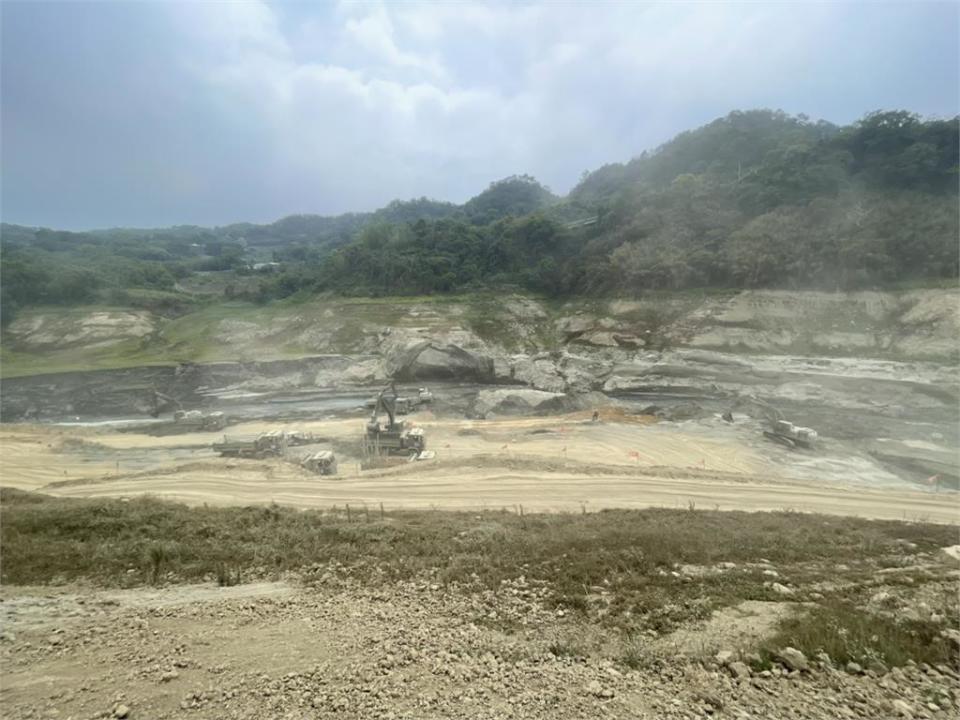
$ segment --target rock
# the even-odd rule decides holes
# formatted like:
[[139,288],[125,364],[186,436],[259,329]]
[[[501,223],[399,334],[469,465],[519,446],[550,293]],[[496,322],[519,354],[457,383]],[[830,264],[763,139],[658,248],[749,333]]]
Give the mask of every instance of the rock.
[[954,561],[960,561],[960,545],[954,545],[952,546],[944,547],[941,551],[946,557]]
[[599,330],[582,333],[571,342],[592,346],[603,347],[617,347],[621,344],[617,341],[617,333]]
[[789,670],[806,671],[810,668],[806,656],[800,651],[791,647],[785,647],[779,651],[777,657]]
[[113,717],[121,720],[129,717],[130,709],[124,704],[119,704],[114,707],[113,712]]
[[825,667],[833,667],[832,658],[825,652],[821,651],[816,654],[815,658]]
[[172,670],[163,673],[160,678],[160,682],[169,682],[178,678],[179,674],[176,670]]
[[684,402],[670,408],[663,414],[669,421],[682,421],[699,418],[704,416],[705,412],[702,406],[694,402]]
[[740,661],[735,661],[728,664],[727,669],[733,677],[739,680],[748,679],[751,674],[750,668],[744,663]]
[[949,628],[941,631],[941,636],[947,639],[954,645],[956,650],[960,651],[960,630],[953,628]]
[[565,335],[568,341],[589,330],[595,327],[596,323],[596,319],[592,316],[582,315],[578,315],[559,319],[556,324],[557,329]]
[[515,415],[558,412],[569,409],[570,405],[569,398],[565,394],[520,388],[483,389],[478,393],[473,410],[475,415],[479,417],[485,417],[490,414],[502,414]]
[[891,704],[894,712],[895,712],[897,717],[913,718],[913,711],[908,703],[901,699],[894,699]]
[[779,577],[779,573],[777,571],[768,569],[763,571],[762,574],[769,577],[777,578]]
[[857,662],[850,661],[846,664],[845,668],[848,673],[858,675],[863,673],[863,669]]
[[587,692],[592,695],[599,697],[603,690],[601,683],[597,680],[593,680],[588,684],[587,688]]
[[424,341],[406,347],[386,359],[386,369],[398,381],[439,380],[471,381],[483,383],[490,382],[494,379],[494,366],[493,359],[484,355],[469,351],[451,343]]
[[643,348],[646,344],[646,342],[643,338],[631,333],[614,333],[613,337],[619,346],[631,349]]
[[540,359],[532,360],[525,357],[521,357],[512,361],[512,377],[515,382],[520,382],[539,390],[560,393],[567,389],[567,382],[559,373],[556,365],[551,359]]
[[896,599],[892,594],[886,591],[881,591],[874,594],[871,598],[871,602],[872,602],[878,605],[892,605],[896,604]]
[[715,654],[715,659],[718,664],[723,665],[727,665],[733,661],[734,656],[734,652],[729,650],[722,650]]
[[775,592],[780,595],[787,596],[791,596],[795,594],[794,590],[786,586],[779,583],[772,583],[770,587]]

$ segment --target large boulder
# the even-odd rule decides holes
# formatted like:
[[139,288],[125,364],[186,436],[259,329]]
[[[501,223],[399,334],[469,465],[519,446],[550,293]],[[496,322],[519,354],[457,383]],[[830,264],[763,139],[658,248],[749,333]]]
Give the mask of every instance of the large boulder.
[[566,380],[559,374],[556,363],[548,357],[529,358],[524,356],[512,358],[512,381],[528,385],[536,389],[554,393],[564,392],[567,388]]
[[454,344],[425,341],[407,347],[388,358],[386,363],[388,372],[398,381],[441,380],[466,381],[483,383],[492,382],[495,376],[493,359],[488,356],[466,350]]
[[478,417],[486,417],[494,415],[512,415],[545,414],[564,411],[569,407],[569,397],[561,393],[522,388],[482,389],[478,394],[474,407],[474,414]]

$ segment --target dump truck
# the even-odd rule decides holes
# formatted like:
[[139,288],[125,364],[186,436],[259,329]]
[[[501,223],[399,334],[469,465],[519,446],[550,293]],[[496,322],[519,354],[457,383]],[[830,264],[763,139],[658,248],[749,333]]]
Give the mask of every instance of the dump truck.
[[818,434],[811,428],[799,426],[784,420],[777,420],[772,423],[772,428],[763,432],[764,436],[774,441],[789,447],[800,447],[808,449],[812,448],[814,443],[818,439]]
[[[392,382],[378,394],[370,419],[367,424],[364,439],[364,451],[366,455],[396,455],[419,456],[426,448],[426,438],[422,428],[407,428],[404,422],[397,420],[395,408],[398,398],[394,384]],[[381,413],[386,414],[386,422],[381,422]]]
[[317,474],[324,475],[335,475],[337,472],[337,463],[336,458],[333,452],[329,450],[325,450],[308,455],[301,460],[301,466],[306,469]]
[[280,456],[283,452],[285,445],[282,430],[261,434],[253,438],[231,438],[225,435],[222,442],[214,443],[211,447],[222,457],[226,457],[250,459],[260,459],[273,456]]

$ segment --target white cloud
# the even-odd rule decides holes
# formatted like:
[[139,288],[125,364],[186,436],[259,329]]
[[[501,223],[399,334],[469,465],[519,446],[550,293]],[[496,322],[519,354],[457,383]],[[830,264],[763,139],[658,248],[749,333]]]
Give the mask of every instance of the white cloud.
[[[108,178],[111,161],[130,176],[200,178],[171,190],[161,212],[175,212],[185,187],[210,189],[193,201],[197,208],[216,207],[216,220],[267,219],[291,212],[367,210],[397,197],[426,195],[461,201],[508,173],[530,172],[561,193],[569,189],[583,170],[629,157],[736,108],[777,107],[845,123],[879,107],[903,107],[946,115],[957,112],[957,37],[943,7],[934,5],[581,2],[371,2],[316,5],[249,0],[226,2],[89,5],[83,14],[97,19],[82,33],[60,33],[76,59],[90,55],[109,71],[128,68],[122,25],[98,24],[110,7],[147,17],[140,55],[153,57],[141,79],[130,65],[130,80],[110,84],[76,61],[71,73],[57,72],[58,53],[38,50],[18,66],[4,54],[5,78],[21,72],[24,88],[45,87],[44,97],[66,98],[72,125],[55,135],[60,107],[31,114],[4,93],[5,169],[18,157],[15,176],[34,173],[34,187],[45,189],[69,156],[79,173],[96,166]],[[66,143],[85,127],[95,128],[102,143]],[[120,127],[127,143],[111,155],[103,143],[119,136],[102,129]],[[55,165],[47,169],[33,158],[47,154]],[[42,208],[47,192],[36,192],[35,206]]]

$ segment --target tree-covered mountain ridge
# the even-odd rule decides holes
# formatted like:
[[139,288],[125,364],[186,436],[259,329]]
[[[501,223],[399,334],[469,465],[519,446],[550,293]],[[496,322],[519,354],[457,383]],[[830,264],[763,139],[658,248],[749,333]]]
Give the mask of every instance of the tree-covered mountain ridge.
[[175,291],[186,277],[212,271],[246,274],[268,262],[270,273],[232,293],[262,301],[300,293],[328,292],[355,295],[418,294],[510,286],[551,295],[637,295],[663,289],[776,287],[846,290],[957,279],[959,119],[927,119],[906,111],[877,111],[846,127],[771,110],[736,111],[623,163],[609,164],[585,175],[566,197],[557,197],[531,176],[513,176],[496,182],[462,205],[427,199],[394,202],[376,212],[335,216],[295,215],[268,225],[239,224],[215,228],[177,227],[158,230],[115,229],[81,234],[3,225],[3,306],[92,301],[123,288]]

